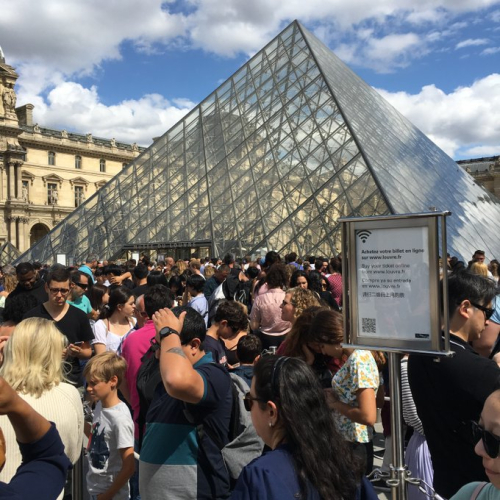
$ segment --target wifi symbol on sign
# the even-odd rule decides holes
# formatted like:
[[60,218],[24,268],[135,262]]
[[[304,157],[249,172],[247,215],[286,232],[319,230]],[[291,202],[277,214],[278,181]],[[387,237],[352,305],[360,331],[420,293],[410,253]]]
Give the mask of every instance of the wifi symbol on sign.
[[371,231],[367,230],[361,230],[357,232],[359,238],[360,238],[363,243],[365,243],[368,238],[371,234]]

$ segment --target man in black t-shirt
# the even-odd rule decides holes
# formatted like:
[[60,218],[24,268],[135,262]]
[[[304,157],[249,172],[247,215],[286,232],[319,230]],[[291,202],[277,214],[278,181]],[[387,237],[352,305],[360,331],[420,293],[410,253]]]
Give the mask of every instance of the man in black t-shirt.
[[468,343],[478,338],[488,324],[488,320],[492,313],[491,302],[495,295],[495,285],[490,279],[464,272],[454,275],[448,279],[448,292],[450,327],[450,348],[454,353],[454,357],[440,358],[437,363],[432,356],[413,354],[409,355],[408,368],[409,383],[418,414],[422,423],[430,452],[434,471],[434,489],[443,497],[450,498],[465,484],[475,481],[487,481],[481,459],[474,452],[474,445],[472,441],[470,420],[478,421],[485,401],[492,392],[500,387],[500,369],[496,363],[477,354]]
[[16,276],[19,284],[16,287],[8,296],[6,300],[6,304],[8,302],[18,295],[24,294],[34,296],[39,305],[40,304],[48,300],[48,296],[45,287],[45,282],[40,277],[38,272],[30,262],[22,262],[16,266]]
[[67,376],[69,380],[78,386],[82,385],[81,369],[79,359],[89,359],[92,353],[90,343],[94,337],[88,318],[84,312],[66,302],[71,289],[70,272],[67,268],[58,268],[48,274],[45,286],[49,299],[25,314],[24,319],[31,317],[40,317],[54,321],[59,330],[67,337],[69,344],[67,350],[67,360],[71,367],[70,371]]

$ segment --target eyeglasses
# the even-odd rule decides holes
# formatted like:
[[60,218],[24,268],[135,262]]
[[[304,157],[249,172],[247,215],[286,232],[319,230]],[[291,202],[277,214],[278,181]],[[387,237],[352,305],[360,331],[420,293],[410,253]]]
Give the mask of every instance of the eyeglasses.
[[472,421],[472,434],[475,445],[482,439],[484,448],[489,457],[495,459],[498,457],[500,449],[500,438],[496,436],[474,421]]
[[284,299],[281,305],[284,307],[287,305],[290,305],[294,306],[294,305],[292,302],[288,302],[285,300]]
[[472,306],[484,312],[486,321],[487,320],[489,320],[495,311],[496,310],[492,308],[488,308],[478,304],[471,302],[470,302]]
[[60,293],[63,295],[63,296],[68,294],[70,290],[66,288],[49,288],[49,292],[50,290],[51,294],[56,295]]
[[327,284],[326,283],[322,283],[321,286],[321,287],[326,289],[327,288]]
[[79,282],[74,282],[74,285],[76,285],[83,289],[83,290],[87,290],[89,286],[88,284],[84,284]]
[[245,409],[249,412],[251,411],[253,404],[254,400],[255,401],[265,402],[265,399],[255,398],[251,396],[250,392],[247,392],[245,395],[243,400],[244,402]]

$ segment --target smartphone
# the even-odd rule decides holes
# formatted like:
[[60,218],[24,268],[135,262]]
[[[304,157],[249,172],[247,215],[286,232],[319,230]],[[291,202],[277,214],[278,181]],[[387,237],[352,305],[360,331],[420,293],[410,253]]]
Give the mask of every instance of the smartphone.
[[76,341],[78,342],[73,342],[73,345],[78,346],[83,344],[83,341]]

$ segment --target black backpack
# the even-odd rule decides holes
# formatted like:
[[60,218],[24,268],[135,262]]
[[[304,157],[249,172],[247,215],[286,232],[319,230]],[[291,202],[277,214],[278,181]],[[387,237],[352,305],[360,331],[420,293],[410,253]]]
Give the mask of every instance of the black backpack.
[[136,385],[139,397],[140,409],[137,421],[139,432],[139,452],[142,446],[144,427],[146,423],[146,416],[150,405],[153,399],[158,384],[162,382],[159,361],[156,357],[152,347],[145,353],[141,359],[141,366],[137,374]]

